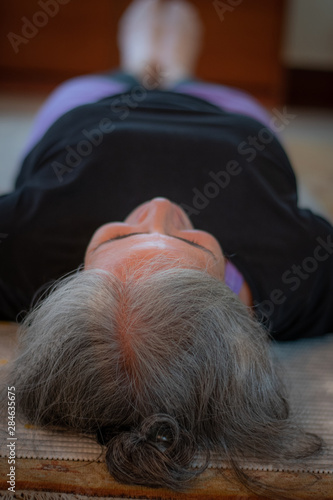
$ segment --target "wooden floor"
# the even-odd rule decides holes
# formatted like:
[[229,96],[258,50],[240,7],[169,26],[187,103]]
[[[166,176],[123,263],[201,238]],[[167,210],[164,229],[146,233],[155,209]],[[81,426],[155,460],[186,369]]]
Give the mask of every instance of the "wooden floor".
[[[116,497],[170,500],[184,499],[229,500],[242,500],[269,499],[269,495],[257,496],[230,482],[231,476],[229,471],[223,471],[224,478],[220,469],[208,469],[201,475],[196,484],[196,488],[192,488],[186,493],[176,493],[169,490],[122,485],[114,481],[109,475],[105,465],[101,463],[93,463],[53,460],[19,459],[17,463],[18,476],[16,482],[16,490],[47,491],[112,498]],[[256,471],[254,475],[256,479],[263,481],[273,487],[285,489],[288,497],[294,499],[304,499],[333,500],[333,474],[322,474],[271,472]],[[6,475],[8,471],[7,460],[1,459],[0,467],[0,491],[6,489]]]

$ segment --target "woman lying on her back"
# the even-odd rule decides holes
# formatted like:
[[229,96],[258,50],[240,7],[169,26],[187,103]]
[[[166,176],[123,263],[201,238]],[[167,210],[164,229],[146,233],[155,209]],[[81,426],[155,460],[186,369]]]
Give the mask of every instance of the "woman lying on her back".
[[[17,408],[32,422],[46,426],[54,424],[97,434],[98,441],[106,445],[106,461],[111,474],[121,482],[181,489],[204,469],[190,468],[196,452],[218,451],[231,466],[237,478],[252,488],[260,488],[240,467],[243,457],[285,460],[302,458],[320,450],[320,438],[304,433],[288,416],[288,405],[279,372],[269,353],[269,337],[286,340],[323,334],[333,329],[332,290],[332,226],[320,217],[298,207],[295,175],[275,132],[280,126],[251,97],[230,88],[197,81],[191,77],[200,39],[200,23],[192,6],[182,1],[137,0],[126,12],[120,26],[122,72],[77,78],[64,84],[54,93],[39,114],[14,191],[0,198],[0,229],[9,235],[1,247],[0,278],[0,319],[21,321],[38,289],[64,276],[23,320],[20,329],[20,351],[8,379],[17,390]],[[161,70],[158,89],[148,69]]]

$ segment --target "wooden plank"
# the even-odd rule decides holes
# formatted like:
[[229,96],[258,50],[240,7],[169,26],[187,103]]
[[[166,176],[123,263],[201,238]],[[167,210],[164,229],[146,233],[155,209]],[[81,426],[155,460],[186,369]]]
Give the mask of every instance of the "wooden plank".
[[[77,494],[116,497],[147,498],[160,498],[164,500],[184,499],[229,500],[252,500],[267,499],[267,496],[258,496],[248,492],[244,487],[236,485],[232,480],[231,472],[218,469],[207,469],[186,493],[173,492],[164,488],[155,489],[137,486],[122,485],[114,480],[109,474],[104,463],[95,463],[53,460],[17,459],[16,490],[48,491]],[[331,500],[333,488],[333,474],[322,474],[271,472],[255,471],[255,478],[277,488],[284,488],[295,499],[310,499]],[[0,466],[0,489],[6,489],[6,475],[8,471],[7,460],[1,459]]]

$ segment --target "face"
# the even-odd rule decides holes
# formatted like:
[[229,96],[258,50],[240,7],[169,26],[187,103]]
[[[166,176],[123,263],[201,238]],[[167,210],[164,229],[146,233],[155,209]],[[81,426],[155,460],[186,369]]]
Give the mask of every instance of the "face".
[[199,268],[205,270],[213,276],[222,280],[224,276],[224,259],[220,245],[212,235],[204,231],[194,229],[190,220],[181,207],[165,198],[155,198],[137,207],[123,222],[115,222],[104,225],[95,232],[86,251],[85,262],[85,269],[103,269],[122,278],[122,271],[125,263],[139,268],[140,263],[156,258],[161,253],[167,257],[171,267],[176,265],[189,268]]

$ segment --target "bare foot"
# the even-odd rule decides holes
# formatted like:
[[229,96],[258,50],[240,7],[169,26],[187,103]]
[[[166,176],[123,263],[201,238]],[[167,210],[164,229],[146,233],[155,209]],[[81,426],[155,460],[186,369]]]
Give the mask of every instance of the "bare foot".
[[128,8],[120,21],[118,37],[122,69],[143,81],[147,74],[153,75],[158,81],[158,85],[163,88],[169,88],[182,79],[193,75],[196,63],[201,46],[202,34],[202,24],[195,8],[188,2],[184,0],[135,0]]
[[161,24],[162,18],[161,14],[162,2],[159,0],[135,0],[130,5],[125,12],[122,17],[119,24],[118,39],[118,45],[120,50],[121,66],[124,71],[140,78],[145,74],[147,66],[155,66],[158,58],[158,50],[162,27]]
[[203,35],[203,25],[196,9],[190,2],[183,0],[170,0],[165,5],[163,19],[163,30],[159,47],[159,60],[161,65],[167,76],[164,80],[162,86],[167,88],[172,86],[180,80],[193,76],[195,72],[196,65],[201,48]]

